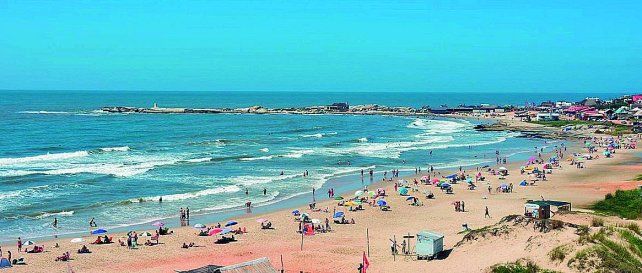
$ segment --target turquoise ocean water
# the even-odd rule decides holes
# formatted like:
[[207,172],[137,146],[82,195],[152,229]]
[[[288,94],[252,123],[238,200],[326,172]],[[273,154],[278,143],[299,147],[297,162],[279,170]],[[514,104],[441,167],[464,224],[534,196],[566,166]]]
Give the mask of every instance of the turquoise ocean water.
[[[117,230],[159,219],[175,216],[180,207],[189,207],[195,221],[207,221],[242,214],[240,209],[249,199],[258,211],[303,204],[310,200],[312,187],[317,188],[317,197],[321,198],[330,186],[346,191],[361,188],[364,182],[356,175],[360,170],[374,169],[379,180],[381,172],[393,169],[412,171],[417,167],[450,168],[494,163],[496,150],[514,159],[525,157],[536,147],[551,147],[555,143],[519,138],[512,132],[475,132],[472,127],[481,121],[454,119],[416,117],[336,115],[196,115],[106,114],[95,110],[108,105],[149,107],[155,102],[166,107],[245,107],[253,105],[272,107],[320,105],[341,101],[357,104],[375,103],[393,106],[412,106],[468,103],[525,104],[524,94],[503,94],[379,93],[141,92],[0,91],[0,241],[11,240],[18,236],[29,238],[86,231],[89,219],[94,217],[101,227]],[[541,94],[527,98],[530,103],[548,99],[580,100],[588,94]],[[57,217],[61,227],[55,230],[50,223]],[[309,171],[309,177],[302,176],[305,170]],[[164,203],[156,202],[162,195]]]

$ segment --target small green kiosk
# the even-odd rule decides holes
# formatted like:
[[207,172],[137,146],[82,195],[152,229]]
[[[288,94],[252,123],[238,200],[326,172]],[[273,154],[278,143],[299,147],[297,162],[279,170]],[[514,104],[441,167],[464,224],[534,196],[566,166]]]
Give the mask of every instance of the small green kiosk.
[[417,234],[417,238],[416,251],[417,259],[432,259],[438,254],[443,251],[443,243],[444,235],[435,232],[427,231],[422,231]]

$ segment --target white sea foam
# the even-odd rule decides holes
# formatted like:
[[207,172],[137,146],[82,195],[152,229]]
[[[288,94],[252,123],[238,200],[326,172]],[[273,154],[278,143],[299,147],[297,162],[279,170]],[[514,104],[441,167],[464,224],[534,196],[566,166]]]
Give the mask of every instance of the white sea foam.
[[361,142],[368,142],[368,139],[364,137],[362,138],[360,138],[356,141]]
[[322,138],[323,136],[323,134],[319,133],[315,134],[303,135],[301,135],[301,137],[308,138]]
[[59,217],[63,216],[67,217],[69,216],[73,216],[74,212],[75,211],[61,211],[63,212],[49,213],[45,212],[40,215],[36,216],[37,219],[40,219],[50,217]]
[[424,133],[429,134],[448,134],[457,132],[462,131],[471,126],[470,122],[463,120],[440,120],[432,119],[430,120],[417,118],[406,127],[408,128],[419,129],[424,130]]
[[233,177],[229,178],[229,181],[237,185],[248,186],[259,184],[263,184],[270,183],[277,181],[292,179],[303,176],[301,172],[300,174],[283,175],[265,176],[258,176],[246,175]]
[[89,156],[89,152],[85,151],[77,151],[75,152],[61,153],[47,154],[35,156],[15,158],[0,158],[0,166],[26,163],[44,161],[64,160],[66,159],[82,157]]
[[135,163],[99,163],[75,165],[66,165],[46,170],[16,170],[0,171],[0,177],[22,176],[39,174],[44,175],[72,175],[84,173],[88,173],[106,175],[111,175],[117,177],[128,177],[143,174],[159,166],[176,164],[180,160],[174,159],[169,160],[157,160]]
[[270,155],[268,156],[254,157],[240,158],[241,161],[247,161],[264,160],[269,160],[273,158],[275,156]]
[[269,148],[263,148],[259,149],[259,151],[264,152],[269,152]]
[[198,158],[190,159],[185,160],[186,162],[195,163],[207,162],[212,160],[212,158],[210,157],[206,157],[202,158]]
[[[220,187],[201,190],[200,191],[184,193],[168,195],[161,196],[147,197],[143,198],[143,200],[148,201],[157,201],[161,197],[163,198],[163,202],[168,201],[177,201],[196,198],[206,196],[219,194],[224,193],[230,193],[237,192],[242,189],[237,186],[232,185]],[[138,202],[138,199],[129,200],[133,202]]]
[[47,111],[41,110],[43,111],[21,111],[17,113],[30,114],[72,114],[71,112],[59,111]]
[[128,146],[123,146],[121,147],[112,147],[100,148],[99,150],[103,151],[104,152],[117,152],[115,151],[122,152],[129,151],[130,149],[130,147]]
[[307,149],[305,150],[295,150],[287,154],[278,157],[291,158],[300,158],[306,155],[314,153],[314,150]]

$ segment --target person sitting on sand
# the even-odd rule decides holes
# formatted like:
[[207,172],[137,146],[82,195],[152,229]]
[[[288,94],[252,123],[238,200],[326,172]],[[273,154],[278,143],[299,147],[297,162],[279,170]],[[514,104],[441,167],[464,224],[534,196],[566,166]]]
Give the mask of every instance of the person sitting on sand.
[[351,218],[350,223],[351,224],[355,224],[355,222],[354,218]]
[[98,236],[96,240],[90,244],[102,244],[103,242],[100,236]]
[[88,246],[84,245],[76,252],[79,254],[87,254],[92,252],[86,247]]

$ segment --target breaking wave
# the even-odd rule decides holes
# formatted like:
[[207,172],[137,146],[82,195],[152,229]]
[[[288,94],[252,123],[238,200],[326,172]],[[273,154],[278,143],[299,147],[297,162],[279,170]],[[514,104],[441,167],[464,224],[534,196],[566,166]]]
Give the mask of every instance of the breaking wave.
[[[224,193],[231,193],[240,191],[241,189],[240,187],[233,185],[229,185],[231,186],[226,186],[208,189],[192,192],[176,194],[156,196],[152,197],[143,197],[142,199],[145,201],[158,201],[162,196],[163,202],[168,201],[177,201],[195,198],[206,196],[219,194]],[[139,199],[132,199],[131,202],[139,202]]]

